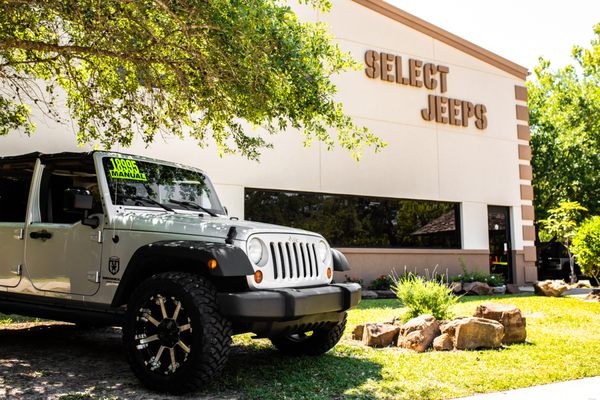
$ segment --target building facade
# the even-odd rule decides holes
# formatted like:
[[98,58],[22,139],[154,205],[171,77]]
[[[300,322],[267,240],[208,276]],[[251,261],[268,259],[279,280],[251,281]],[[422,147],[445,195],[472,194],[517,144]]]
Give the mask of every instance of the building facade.
[[[530,158],[526,79],[526,69],[388,4],[380,0],[334,0],[331,13],[324,15],[303,6],[295,7],[301,19],[327,22],[337,43],[364,64],[364,68],[334,77],[345,112],[387,142],[389,146],[377,155],[365,150],[361,162],[356,162],[348,152],[337,149],[329,151],[319,142],[305,148],[301,136],[292,130],[270,138],[275,148],[263,152],[259,163],[236,156],[218,157],[213,148],[200,149],[187,141],[160,139],[147,149],[142,143],[121,151],[181,162],[199,167],[208,172],[231,216],[297,226],[319,231],[348,258],[353,268],[350,276],[368,281],[391,271],[436,269],[440,273],[458,275],[463,269],[503,273],[509,281],[521,284],[537,280],[531,165]],[[7,155],[35,151],[52,152],[89,150],[76,146],[73,131],[37,115],[37,133],[29,139],[16,133],[0,138],[0,154]]]

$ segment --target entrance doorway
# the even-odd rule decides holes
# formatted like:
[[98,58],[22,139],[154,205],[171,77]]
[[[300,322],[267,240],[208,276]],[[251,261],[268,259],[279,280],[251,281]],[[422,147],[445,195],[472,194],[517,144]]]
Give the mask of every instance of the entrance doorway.
[[513,283],[513,270],[511,252],[512,254],[510,220],[508,207],[492,206],[488,206],[488,222],[489,240],[490,262],[490,272],[494,274],[501,274],[507,283]]

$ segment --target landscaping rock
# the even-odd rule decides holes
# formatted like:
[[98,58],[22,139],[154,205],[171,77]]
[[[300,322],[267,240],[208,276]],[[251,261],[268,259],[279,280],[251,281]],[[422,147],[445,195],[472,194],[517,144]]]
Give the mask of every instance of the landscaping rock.
[[453,294],[457,295],[463,293],[463,286],[462,282],[452,282],[450,288]]
[[540,295],[552,297],[559,297],[566,291],[570,289],[569,285],[564,282],[560,280],[547,280],[543,281],[538,281],[533,285],[535,294]]
[[355,340],[362,340],[364,331],[365,324],[360,324],[355,327],[352,333],[352,339]]
[[470,350],[484,348],[496,348],[501,347],[504,334],[504,328],[502,324],[496,321],[482,318],[472,317],[467,317],[454,320],[442,325],[441,330],[442,334],[448,334],[452,339],[454,349],[461,350]]
[[430,347],[435,337],[440,334],[439,324],[433,315],[423,315],[409,321],[401,326],[398,341],[398,346],[401,347],[411,349],[418,352],[423,352]]
[[488,284],[481,282],[473,282],[469,283],[463,283],[462,287],[464,291],[468,294],[481,295],[487,295],[491,294],[492,290],[490,286]]
[[600,302],[600,289],[593,289],[584,299],[585,301],[589,301],[591,302],[595,301],[596,302]]
[[592,288],[591,284],[589,280],[582,280],[572,285],[570,285],[571,289],[576,288]]
[[504,285],[500,286],[492,286],[491,288],[492,294],[505,294],[506,292],[506,286]]
[[378,298],[378,294],[374,291],[368,290],[362,290],[362,298],[365,299],[374,299]]
[[396,343],[400,327],[390,324],[381,324],[366,324],[364,328],[362,340],[365,345],[373,347],[386,347]]
[[521,290],[520,290],[518,285],[514,284],[506,284],[506,293],[509,294],[516,294],[521,293]]
[[434,350],[441,351],[449,351],[454,349],[454,344],[452,336],[446,333],[444,333],[434,339],[433,344],[433,346]]
[[395,293],[391,290],[375,290],[373,291],[377,294],[377,298],[382,299],[393,299],[397,297]]
[[526,333],[526,320],[522,315],[520,309],[515,306],[510,304],[506,304],[490,302],[486,302],[478,306],[474,314],[474,317],[489,319],[500,322],[504,328],[504,336],[502,340],[503,344],[520,343],[525,342],[527,334]]

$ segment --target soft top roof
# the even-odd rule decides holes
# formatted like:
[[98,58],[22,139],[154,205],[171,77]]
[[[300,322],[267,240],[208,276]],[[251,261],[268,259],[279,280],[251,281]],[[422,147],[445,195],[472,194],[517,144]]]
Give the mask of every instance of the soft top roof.
[[95,152],[91,152],[69,152],[55,153],[47,154],[39,152],[34,152],[20,155],[0,157],[0,161],[21,161],[34,160],[39,158],[43,160],[70,159],[87,159]]

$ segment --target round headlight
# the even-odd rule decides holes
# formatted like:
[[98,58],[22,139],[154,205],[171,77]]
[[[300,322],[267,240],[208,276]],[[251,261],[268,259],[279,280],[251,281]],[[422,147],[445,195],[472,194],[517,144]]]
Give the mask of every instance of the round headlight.
[[255,264],[259,264],[261,262],[263,255],[263,247],[262,242],[257,238],[253,238],[248,245],[248,256],[251,262]]
[[325,262],[328,254],[328,247],[326,243],[322,241],[318,244],[317,248],[318,254],[319,259],[323,262]]

